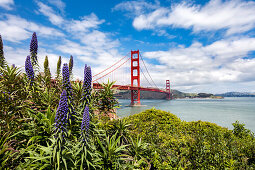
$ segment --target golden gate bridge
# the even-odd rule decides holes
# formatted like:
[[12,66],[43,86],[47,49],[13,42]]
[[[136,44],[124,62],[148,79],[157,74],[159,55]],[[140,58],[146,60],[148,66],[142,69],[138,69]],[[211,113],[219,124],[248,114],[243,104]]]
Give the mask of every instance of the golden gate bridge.
[[[131,55],[129,58],[128,55],[125,56],[109,67],[98,73],[93,76],[93,88],[96,89],[101,89],[103,88],[100,82],[100,81],[104,81],[105,77],[109,79],[110,76],[113,79],[123,79],[127,79],[126,76],[116,76],[119,78],[116,78],[115,74],[117,70],[121,70],[121,68],[123,68],[130,69],[130,67],[125,66],[125,63],[126,65],[130,59],[131,62],[131,72],[130,77],[131,83],[128,85],[113,85],[113,88],[117,88],[119,90],[130,90],[131,92],[131,102],[130,106],[137,106],[141,105],[140,91],[150,91],[162,93],[166,94],[166,99],[170,100],[171,98],[170,81],[166,79],[166,87],[165,89],[161,89],[157,87],[157,86],[153,80],[147,68],[143,59],[140,54],[139,50],[135,51],[131,51]],[[142,78],[144,78],[151,87],[145,87],[141,86],[141,76],[140,72],[143,74]],[[148,76],[149,76],[150,80],[150,82],[148,79],[145,73],[144,73],[140,64],[140,57]],[[127,70],[126,71],[122,71],[124,74],[129,72]]]

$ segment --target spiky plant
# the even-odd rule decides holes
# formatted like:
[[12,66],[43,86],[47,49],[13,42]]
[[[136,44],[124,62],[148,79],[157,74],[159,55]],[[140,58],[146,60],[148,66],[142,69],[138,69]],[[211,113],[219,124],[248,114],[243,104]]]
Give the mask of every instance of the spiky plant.
[[5,66],[5,61],[3,47],[3,43],[1,35],[0,36],[0,66],[3,67]]
[[81,128],[83,139],[83,141],[87,141],[87,139],[89,132],[90,121],[89,108],[87,105],[84,110],[82,124],[81,123]]
[[60,55],[57,63],[56,77],[56,79],[59,79],[61,70],[61,57]]
[[44,71],[46,84],[49,84],[50,82],[51,75],[49,67],[49,63],[47,55],[45,58],[44,65]]
[[70,75],[72,75],[73,63],[73,56],[71,54],[69,62],[69,71]]
[[[62,74],[63,78],[62,83],[63,90],[66,90],[68,98],[68,105],[70,109],[70,112],[68,114],[68,120],[74,120],[73,114],[74,116],[75,114],[75,110],[73,104],[73,94],[71,85],[70,80],[69,68],[66,62],[63,66],[62,70]],[[71,122],[70,123],[71,125]]]
[[64,63],[62,70],[62,74],[63,78],[62,82],[63,84],[63,89],[67,91],[68,95],[72,95],[72,90],[70,80],[69,68],[67,64],[68,63]]
[[28,77],[30,81],[30,85],[32,85],[34,80],[34,72],[33,67],[30,60],[30,56],[27,56],[25,63],[25,69],[27,76]]
[[30,44],[30,50],[31,58],[31,62],[33,66],[38,65],[37,53],[38,47],[38,43],[36,33],[34,32],[32,36],[32,38]]
[[55,133],[57,134],[66,132],[66,128],[68,121],[67,119],[68,109],[69,111],[68,106],[68,100],[66,90],[63,90],[62,94],[61,95],[58,108],[56,113],[55,120]]
[[92,81],[92,77],[91,68],[85,64],[84,73],[83,91],[82,98],[83,102],[85,102],[85,104],[88,104],[90,101],[91,85]]

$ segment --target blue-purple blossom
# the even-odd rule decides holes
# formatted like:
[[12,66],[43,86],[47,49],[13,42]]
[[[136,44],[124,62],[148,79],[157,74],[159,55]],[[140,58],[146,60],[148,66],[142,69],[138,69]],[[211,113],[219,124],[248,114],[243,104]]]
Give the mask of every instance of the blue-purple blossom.
[[70,76],[69,72],[69,68],[66,62],[63,66],[62,70],[63,82],[63,89],[66,90],[69,101],[68,104],[69,102],[69,106],[71,110],[71,111],[68,115],[68,119],[72,118],[70,119],[74,120],[74,117],[71,115],[75,115],[75,110],[72,104],[73,97],[71,85],[69,77]]
[[71,93],[71,86],[69,76],[70,76],[69,72],[69,68],[66,62],[65,64],[63,64],[62,72],[63,80],[63,88],[69,93]]
[[25,70],[28,77],[31,82],[32,83],[34,79],[34,73],[32,65],[30,60],[30,56],[27,56],[25,63]]
[[87,105],[84,110],[82,123],[81,126],[82,135],[84,132],[85,136],[89,136],[88,135],[89,130],[90,122],[89,107]]
[[84,71],[84,75],[83,90],[83,98],[85,101],[87,98],[87,101],[85,102],[89,103],[89,100],[88,102],[90,95],[91,89],[92,77],[91,68],[89,66],[85,65]]
[[63,90],[62,94],[61,95],[58,108],[56,113],[55,120],[55,124],[56,132],[62,132],[66,131],[66,127],[68,122],[67,118],[68,110],[69,110],[68,107],[68,102],[66,90]]
[[30,50],[32,63],[33,65],[37,64],[37,57],[38,43],[36,33],[34,32],[32,36],[32,38],[30,44]]

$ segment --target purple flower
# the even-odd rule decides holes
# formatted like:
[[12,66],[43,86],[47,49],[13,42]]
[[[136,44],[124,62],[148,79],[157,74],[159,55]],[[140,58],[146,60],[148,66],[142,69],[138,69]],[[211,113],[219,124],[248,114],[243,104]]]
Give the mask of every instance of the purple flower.
[[83,100],[86,100],[86,103],[89,103],[90,94],[91,90],[92,77],[91,68],[89,66],[85,65],[84,71],[84,75],[83,90]]
[[[81,123],[81,128],[82,134],[84,134],[87,138],[88,136],[90,123],[90,119],[89,108],[87,105],[84,110],[82,124]],[[85,134],[84,132],[85,130]],[[84,139],[85,141],[85,138]]]
[[66,131],[67,121],[68,123],[67,119],[68,109],[69,111],[68,106],[68,102],[66,90],[63,90],[62,94],[61,95],[58,108],[56,113],[55,120],[55,124],[56,132],[61,132]]
[[30,50],[32,62],[33,65],[37,64],[37,57],[38,43],[36,33],[34,32],[32,36],[32,38],[30,44]]
[[62,70],[63,82],[63,88],[68,92],[66,93],[71,93],[71,86],[69,76],[70,76],[69,71],[69,69],[67,64],[66,62],[63,66]]
[[28,77],[31,82],[31,85],[34,79],[34,73],[32,65],[30,60],[30,56],[27,56],[25,63],[25,70]]
[[69,69],[67,64],[66,62],[63,66],[62,70],[63,82],[63,89],[66,90],[69,101],[69,106],[71,109],[71,113],[68,114],[68,119],[72,118],[70,119],[74,120],[74,117],[71,115],[75,115],[75,110],[72,104],[73,97],[71,85],[69,77],[70,76],[69,73]]

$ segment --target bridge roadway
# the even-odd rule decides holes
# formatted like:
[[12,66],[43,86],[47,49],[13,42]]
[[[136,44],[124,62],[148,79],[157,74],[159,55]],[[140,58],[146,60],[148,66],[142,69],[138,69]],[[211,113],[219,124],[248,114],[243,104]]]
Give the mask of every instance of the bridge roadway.
[[[131,85],[113,85],[113,88],[116,88],[120,90],[139,90],[137,89],[144,91],[153,91],[163,93],[168,94],[170,93],[163,90],[161,90],[157,88],[140,87],[134,87],[136,86],[132,87]],[[93,88],[96,89],[102,89],[104,88],[100,85],[102,84],[97,83],[93,83]]]

